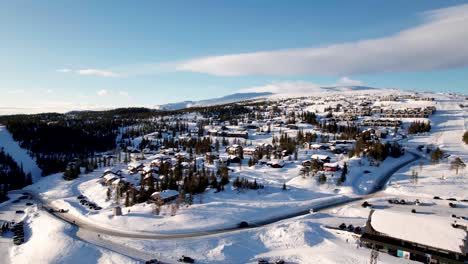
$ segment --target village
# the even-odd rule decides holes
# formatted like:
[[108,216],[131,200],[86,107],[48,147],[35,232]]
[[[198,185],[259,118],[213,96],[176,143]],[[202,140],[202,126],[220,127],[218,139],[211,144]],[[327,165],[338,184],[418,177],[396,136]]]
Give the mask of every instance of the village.
[[[417,175],[434,164],[453,164],[460,161],[457,166],[463,172],[464,162],[447,154],[436,141],[419,141],[431,135],[431,129],[438,123],[438,101],[426,95],[409,93],[391,96],[360,93],[349,96],[306,97],[250,100],[219,106],[208,112],[186,110],[180,114],[169,114],[141,121],[136,125],[121,128],[117,141],[118,149],[95,154],[87,159],[76,159],[68,164],[65,172],[57,174],[27,188],[28,193],[35,193],[45,208],[56,216],[77,225],[92,225],[105,235],[107,229],[124,236],[172,237],[223,230],[254,228],[294,216],[309,215],[309,221],[317,221],[336,234],[371,250],[400,258],[435,263],[462,263],[466,258],[466,249],[457,250],[466,240],[466,197],[456,195],[437,199],[449,199],[450,206],[441,204],[436,198],[445,195],[432,193],[416,197],[407,192],[399,193],[402,183],[393,183],[394,174],[409,164],[419,164],[419,169],[411,170],[410,183],[415,184],[425,179]],[[406,236],[407,225],[389,229],[386,214],[395,214],[395,219],[411,223],[424,217],[424,221],[434,222],[433,226],[426,225],[435,234],[453,233],[454,246],[449,248],[436,243],[433,239]],[[358,218],[338,215],[350,211],[359,211]],[[186,259],[201,258],[195,252],[185,252]],[[344,204],[338,214],[334,207],[338,204]],[[326,212],[327,216],[322,219],[313,218]],[[445,218],[440,213],[454,216]],[[388,210],[387,199],[392,206]]]

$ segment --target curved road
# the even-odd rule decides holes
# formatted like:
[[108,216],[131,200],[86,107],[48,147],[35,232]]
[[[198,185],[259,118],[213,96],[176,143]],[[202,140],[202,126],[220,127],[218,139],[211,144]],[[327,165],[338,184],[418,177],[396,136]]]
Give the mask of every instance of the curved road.
[[[171,234],[159,234],[139,232],[122,231],[99,226],[80,219],[66,213],[60,213],[56,212],[59,208],[55,208],[37,195],[35,197],[39,202],[43,204],[42,208],[47,210],[52,209],[54,210],[53,215],[63,220],[80,228],[99,234],[103,234],[117,237],[151,239],[174,239],[196,237],[206,236],[231,232],[242,230],[243,228],[236,227],[219,229],[207,231],[203,231],[191,233]],[[366,195],[363,195],[355,197],[346,197],[344,200],[343,197],[338,197],[334,200],[314,207],[309,210],[305,210],[277,217],[251,223],[249,228],[256,228],[291,218],[308,214],[311,211],[317,212],[323,210],[341,206],[360,200],[368,199],[373,197],[382,191],[388,181],[397,171],[421,158],[421,156],[415,153],[406,151],[413,156],[413,158],[386,172]]]

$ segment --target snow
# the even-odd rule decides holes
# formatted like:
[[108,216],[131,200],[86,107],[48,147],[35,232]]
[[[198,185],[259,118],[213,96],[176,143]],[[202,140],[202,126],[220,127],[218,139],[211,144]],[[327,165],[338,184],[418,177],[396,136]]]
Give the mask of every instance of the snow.
[[452,227],[453,220],[446,217],[434,216],[397,212],[386,210],[375,210],[371,217],[371,225],[375,230],[388,236],[432,247],[465,254],[465,241],[467,237],[467,232],[461,229]]
[[22,149],[19,144],[15,141],[10,133],[6,128],[6,127],[0,124],[0,148],[4,148],[4,151],[14,158],[13,159],[21,166],[22,163],[25,173],[31,172],[33,178],[33,182],[38,181],[41,177],[42,171],[37,165],[34,159],[29,156],[26,150]]

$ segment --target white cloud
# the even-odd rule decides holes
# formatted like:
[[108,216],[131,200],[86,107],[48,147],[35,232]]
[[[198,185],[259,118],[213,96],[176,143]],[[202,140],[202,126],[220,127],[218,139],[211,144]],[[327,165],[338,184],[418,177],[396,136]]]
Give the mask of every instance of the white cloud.
[[352,86],[362,86],[365,84],[363,82],[358,80],[354,80],[348,77],[342,77],[336,82],[332,84],[318,84],[310,82],[304,81],[287,81],[275,82],[265,85],[252,87],[240,90],[239,92],[243,93],[258,92],[270,92],[276,94],[280,96],[301,96],[319,94],[317,93],[332,92],[359,91],[368,89],[365,86],[364,88]]
[[54,92],[52,89],[47,89],[45,92],[48,94],[50,94]]
[[387,37],[331,45],[323,47],[318,47],[236,54],[198,58],[177,65],[177,70],[204,73],[221,76],[266,75],[297,75],[306,74],[329,75],[344,75],[420,71],[454,68],[468,66],[468,4],[466,4],[423,13],[423,24],[403,31]]
[[89,75],[103,77],[119,77],[120,75],[114,72],[106,70],[96,69],[80,69],[82,70],[77,70],[76,73],[80,75]]
[[363,84],[363,82],[359,80],[354,80],[346,76],[340,78],[335,85],[338,86],[362,86]]
[[130,94],[126,91],[120,91],[118,92],[119,96],[120,96],[128,98],[131,98]]
[[110,92],[108,90],[104,89],[100,90],[97,92],[98,97],[99,96],[109,96],[110,94]]
[[303,81],[285,81],[283,82],[276,82],[262,86],[257,86],[241,90],[239,91],[244,93],[255,92],[269,92],[277,94],[281,94],[286,93],[293,95],[302,94],[307,94],[312,92],[319,91],[321,86],[317,84],[312,83]]
[[65,68],[61,68],[63,69],[58,69],[55,71],[63,73],[68,73],[72,71],[71,69]]

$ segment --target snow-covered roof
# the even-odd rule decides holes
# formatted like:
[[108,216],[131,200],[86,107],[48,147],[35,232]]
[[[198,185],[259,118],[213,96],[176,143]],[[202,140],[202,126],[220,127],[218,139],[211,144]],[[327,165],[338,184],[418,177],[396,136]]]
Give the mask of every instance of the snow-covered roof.
[[151,197],[155,196],[159,196],[160,198],[165,199],[175,196],[179,195],[179,192],[175,190],[168,190],[170,189],[159,192],[154,192],[151,196]]
[[453,220],[447,217],[404,213],[385,210],[374,210],[371,216],[371,225],[374,230],[385,235],[399,239],[454,252],[465,254],[464,250],[466,245],[464,241],[467,237],[467,232],[461,229],[452,227]]
[[338,163],[324,163],[323,165],[324,167],[335,168],[339,167]]
[[324,160],[329,158],[329,156],[327,155],[315,154],[310,157],[313,159],[317,159]]

